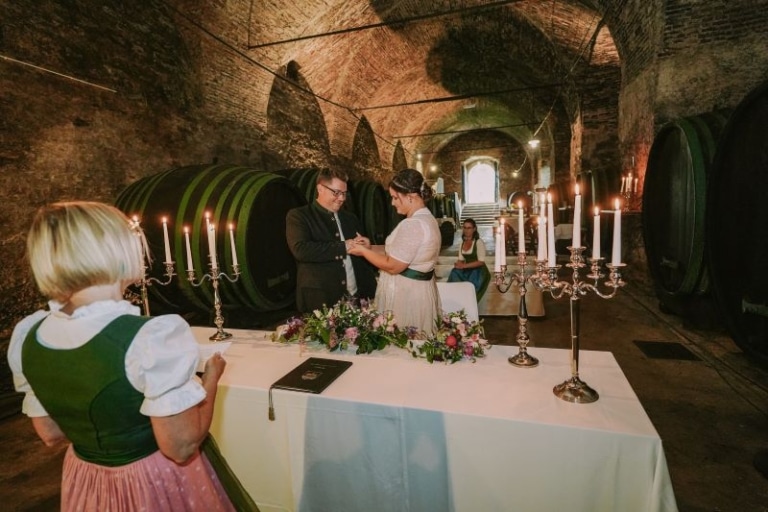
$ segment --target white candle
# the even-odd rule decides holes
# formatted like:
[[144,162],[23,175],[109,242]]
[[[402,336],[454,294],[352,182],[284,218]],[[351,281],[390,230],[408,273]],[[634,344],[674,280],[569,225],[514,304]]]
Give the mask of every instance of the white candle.
[[172,259],[170,246],[167,222],[167,217],[162,218],[164,240],[165,256],[165,263],[169,263],[173,261]]
[[139,252],[142,262],[149,262],[150,259],[149,254],[149,250],[146,242],[146,238],[142,229],[140,225],[140,220],[135,214],[132,218],[134,228],[139,239]]
[[192,256],[190,243],[189,232],[189,228],[185,226],[184,228],[185,242],[186,247],[187,265],[187,271],[194,271]]
[[635,178],[634,180],[633,193],[635,194],[637,193],[638,179],[639,178]]
[[503,216],[500,220],[500,264],[500,265],[506,266],[506,243],[505,222]]
[[218,265],[216,255],[216,241],[215,228],[213,223],[209,223],[208,230],[208,238],[209,254],[212,268],[218,268]]
[[621,212],[619,199],[615,199],[614,205],[615,205],[613,234],[612,257],[612,265],[619,265],[621,262]]
[[581,206],[582,208],[580,191],[578,183],[575,186],[575,195],[574,218],[572,236],[572,246],[576,248],[581,247]]
[[499,225],[494,227],[495,241],[495,247],[494,268],[494,272],[501,272],[501,257],[500,242],[500,238],[499,231],[500,233]]
[[548,262],[548,267],[556,267],[556,254],[554,232],[554,219],[552,199],[551,194],[547,194],[547,232],[548,246],[547,250]]
[[523,205],[522,201],[518,201],[518,252],[526,253],[525,247],[524,224],[524,212]]
[[594,211],[593,226],[593,234],[592,255],[592,259],[596,259],[600,258],[601,249],[600,244],[600,220],[599,207],[595,207]]
[[237,255],[235,242],[234,231],[234,225],[230,223],[229,225],[230,243],[232,256],[232,260],[233,266],[238,265]]
[[621,183],[620,194],[623,194],[624,192],[625,187],[626,177],[622,176],[621,179]]
[[540,208],[540,213],[538,219],[538,240],[537,245],[538,250],[537,261],[545,261],[547,258],[546,227],[545,207],[543,203]]

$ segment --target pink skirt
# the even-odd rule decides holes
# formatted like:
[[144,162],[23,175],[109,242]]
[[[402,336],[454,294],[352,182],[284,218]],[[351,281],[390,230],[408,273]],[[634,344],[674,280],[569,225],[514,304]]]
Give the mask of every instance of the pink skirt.
[[79,459],[70,444],[64,459],[62,482],[61,510],[67,512],[100,512],[211,511],[235,511],[208,460],[200,452],[184,465],[179,465],[167,458],[159,451],[138,461],[119,467],[102,466]]

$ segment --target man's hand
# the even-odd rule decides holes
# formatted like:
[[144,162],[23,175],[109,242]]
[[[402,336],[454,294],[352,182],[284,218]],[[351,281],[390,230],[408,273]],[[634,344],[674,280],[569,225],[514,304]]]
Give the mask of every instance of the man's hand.
[[353,239],[356,244],[361,245],[369,249],[371,248],[371,243],[369,239],[369,238],[362,236],[358,231],[355,238]]

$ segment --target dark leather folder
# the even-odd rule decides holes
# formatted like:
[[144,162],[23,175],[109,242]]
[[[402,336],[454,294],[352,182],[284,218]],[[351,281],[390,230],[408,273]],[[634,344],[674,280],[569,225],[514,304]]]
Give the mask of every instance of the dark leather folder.
[[274,383],[272,387],[276,389],[281,389],[319,394],[352,365],[352,361],[332,359],[311,357],[305,361]]
[[274,408],[272,404],[272,389],[279,389],[319,394],[352,365],[352,361],[332,359],[311,357],[275,382],[269,389],[269,419],[274,421]]

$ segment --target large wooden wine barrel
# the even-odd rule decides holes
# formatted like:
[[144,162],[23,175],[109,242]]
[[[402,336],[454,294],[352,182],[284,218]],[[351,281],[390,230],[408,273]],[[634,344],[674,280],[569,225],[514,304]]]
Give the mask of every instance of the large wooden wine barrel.
[[733,112],[720,139],[714,163],[707,199],[707,225],[709,268],[712,290],[725,324],[737,345],[748,355],[760,363],[768,364],[768,229],[768,129],[768,81],[748,95]]
[[586,212],[592,213],[596,205],[600,210],[613,208],[611,201],[610,203],[611,194],[617,195],[618,190],[611,190],[610,184],[606,172],[602,170],[588,170],[580,173],[577,177],[577,181],[580,185],[580,190],[583,197],[583,206]]
[[446,193],[443,197],[444,203],[444,216],[448,218],[454,219],[454,221],[458,221],[458,215],[456,206],[454,196]]
[[350,187],[352,191],[355,210],[363,229],[363,234],[369,238],[373,245],[383,245],[390,230],[391,215],[390,211],[391,201],[388,192],[377,182],[369,180],[350,181]]
[[167,217],[173,257],[177,274],[169,286],[153,285],[149,287],[152,313],[210,312],[214,301],[212,288],[209,282],[195,288],[186,278],[187,261],[183,228],[188,226],[193,264],[199,278],[203,270],[208,270],[209,257],[205,227],[205,213],[209,212],[217,234],[217,254],[221,271],[231,274],[233,261],[228,230],[229,223],[234,224],[235,242],[241,274],[237,282],[221,281],[220,292],[223,308],[257,311],[276,311],[293,303],[295,291],[296,267],[285,240],[285,218],[288,210],[307,203],[298,189],[285,177],[249,168],[229,165],[202,165],[173,169],[144,178],[130,185],[119,194],[115,205],[126,213],[140,218],[154,261],[150,271],[152,277],[162,279],[164,259],[162,217]]
[[662,308],[683,315],[687,301],[692,297],[708,293],[708,281],[705,257],[705,202],[708,178],[719,138],[727,120],[727,112],[715,112],[676,120],[665,124],[656,136],[651,148],[644,180],[644,187],[642,220],[647,261]]
[[310,203],[316,199],[317,195],[317,191],[316,182],[319,169],[315,168],[302,168],[298,169],[289,169],[279,173],[287,176],[294,183],[304,196],[307,202]]

